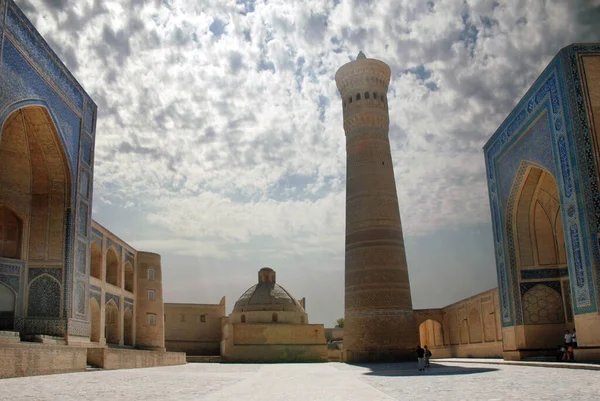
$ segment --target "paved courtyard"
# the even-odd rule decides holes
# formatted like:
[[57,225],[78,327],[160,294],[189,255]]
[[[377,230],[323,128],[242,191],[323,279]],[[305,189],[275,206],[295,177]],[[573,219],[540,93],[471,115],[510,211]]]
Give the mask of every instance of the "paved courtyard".
[[513,400],[594,400],[600,398],[600,371],[520,366],[445,362],[436,364],[424,372],[417,371],[415,364],[387,364],[363,366],[354,366],[337,363],[319,364],[286,364],[268,365],[246,364],[188,364],[183,366],[111,371],[101,371],[0,380],[0,400],[228,400],[328,400]]

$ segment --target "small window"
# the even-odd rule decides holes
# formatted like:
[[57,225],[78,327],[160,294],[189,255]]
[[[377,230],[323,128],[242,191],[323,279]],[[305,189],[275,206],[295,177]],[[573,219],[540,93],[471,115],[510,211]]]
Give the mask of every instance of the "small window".
[[154,301],[155,299],[155,290],[151,289],[149,289],[148,292],[148,300],[150,301]]
[[370,97],[370,93],[369,92],[365,92],[364,94],[364,98],[367,99],[371,98]]
[[348,99],[348,103],[352,103],[353,99],[351,95]]
[[153,268],[149,268],[147,271],[147,280],[150,281],[154,281],[155,279],[155,272]]
[[374,92],[373,94],[373,98],[376,99],[377,99],[377,92]]
[[180,316],[180,320],[181,322],[185,322],[186,320],[185,318],[185,314],[181,314]]
[[277,313],[273,313],[272,316],[272,320],[273,322],[277,322],[278,321],[278,317]]
[[156,315],[154,314],[148,314],[148,322],[150,326],[155,326],[156,324]]
[[205,321],[206,323],[206,315],[201,315],[200,318],[200,322],[204,323]]
[[359,93],[356,94],[356,99],[357,101],[361,100],[361,94]]
[[241,323],[245,323],[246,322],[246,318],[245,315],[242,315],[241,318]]

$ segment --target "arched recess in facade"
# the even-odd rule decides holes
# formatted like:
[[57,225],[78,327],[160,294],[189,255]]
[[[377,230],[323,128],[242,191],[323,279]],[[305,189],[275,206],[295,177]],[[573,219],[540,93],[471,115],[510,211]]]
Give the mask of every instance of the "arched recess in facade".
[[100,246],[97,242],[92,242],[90,248],[91,256],[90,271],[90,275],[102,281],[102,251]]
[[513,203],[509,203],[508,229],[514,239],[512,248],[508,247],[517,275],[512,281],[518,283],[518,300],[523,321],[526,348],[543,348],[554,347],[561,342],[564,331],[572,320],[572,314],[564,231],[559,192],[555,179],[547,170],[528,162],[523,162],[513,185]]
[[421,346],[427,345],[430,348],[432,348],[440,346],[444,346],[444,339],[443,328],[442,323],[436,320],[432,319],[427,319],[419,325],[420,342]]
[[93,297],[90,297],[90,301],[91,333],[90,340],[93,342],[100,342],[101,334],[101,310],[99,302]]
[[112,247],[107,250],[106,256],[106,282],[116,286],[120,286],[120,279],[119,258],[115,249]]
[[124,333],[124,345],[131,346],[133,345],[133,314],[130,307],[125,309],[123,321]]
[[112,299],[105,305],[105,318],[106,342],[110,344],[119,344],[121,339],[120,334],[120,323],[119,312],[118,308],[116,304]]
[[4,285],[0,281],[0,331],[4,330],[9,331],[13,329],[14,325],[14,313],[16,305],[16,297],[14,292],[8,287]]
[[35,101],[29,101],[23,106],[17,105],[4,122],[0,134],[0,191],[1,219],[9,231],[2,235],[0,259],[9,264],[15,260],[28,271],[29,283],[22,288],[26,288],[27,294],[18,294],[17,300],[27,300],[26,315],[38,318],[58,319],[61,315],[62,285],[60,281],[63,275],[67,243],[66,227],[67,215],[70,206],[71,186],[69,167],[63,145],[51,115],[45,105],[40,105]]
[[126,262],[124,266],[124,273],[125,277],[124,288],[125,290],[133,293],[134,289],[134,271],[133,267],[130,262]]

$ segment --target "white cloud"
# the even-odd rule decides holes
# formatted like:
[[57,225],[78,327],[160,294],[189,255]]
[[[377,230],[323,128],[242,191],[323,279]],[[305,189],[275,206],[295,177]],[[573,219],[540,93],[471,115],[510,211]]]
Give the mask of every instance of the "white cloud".
[[[95,176],[95,206],[122,204],[146,217],[142,224],[156,228],[155,238],[130,238],[131,242],[160,248],[163,252],[228,259],[237,245],[258,236],[268,239],[263,249],[277,249],[280,255],[311,254],[316,258],[327,254],[338,268],[343,251],[344,215],[345,144],[340,101],[333,77],[337,69],[360,51],[389,63],[393,72],[389,93],[390,133],[405,236],[426,235],[445,228],[488,222],[489,213],[481,147],[556,52],[568,43],[598,38],[590,2],[452,1],[417,2],[411,1],[241,1],[237,2],[176,0],[133,3],[120,1],[79,1],[53,8],[51,1],[21,0],[20,5],[100,107],[97,128]],[[319,109],[319,96],[329,100]],[[244,249],[235,254],[243,259]]]

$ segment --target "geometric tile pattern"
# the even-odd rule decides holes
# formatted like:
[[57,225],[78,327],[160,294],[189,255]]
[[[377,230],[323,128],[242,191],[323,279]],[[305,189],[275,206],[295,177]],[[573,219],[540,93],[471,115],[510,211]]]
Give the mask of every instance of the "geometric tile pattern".
[[562,295],[555,290],[541,284],[537,284],[526,292],[523,296],[524,324],[541,324],[564,323],[564,317]]
[[[568,267],[575,315],[598,311],[598,292],[594,285],[592,266],[594,262],[600,262],[599,247],[593,242],[600,227],[600,198],[598,194],[598,179],[595,168],[585,105],[585,96],[579,75],[578,54],[600,54],[600,45],[573,45],[562,50],[552,61],[486,144],[484,149],[498,278],[502,323],[505,327],[523,323],[517,264],[513,257],[515,244],[511,233],[507,229],[512,225],[509,210],[511,198],[507,196],[507,189],[514,183],[518,166],[524,162],[539,165],[552,172],[558,186],[561,206],[566,212],[562,214]],[[542,119],[550,134],[527,137],[528,132],[538,118]],[[500,167],[499,162],[506,154],[504,165]],[[552,155],[552,163],[548,163],[548,155]],[[518,149],[519,140],[525,148]],[[509,154],[514,151],[515,157]]]
[[[25,273],[28,277],[30,299],[19,295],[20,311],[25,311],[27,315],[63,317],[59,319],[30,319],[17,312],[15,319],[15,328],[43,334],[65,334],[67,320],[75,313],[85,312],[87,292],[88,263],[87,246],[82,249],[79,241],[89,244],[88,230],[93,170],[93,143],[97,107],[33,26],[12,0],[0,0],[0,6],[0,98],[0,127],[14,111],[26,106],[41,106],[46,110],[58,134],[59,144],[66,156],[71,185],[70,190],[70,205],[67,205],[66,230],[64,245],[64,268],[30,268],[25,261],[19,276],[1,273],[21,295],[25,293]],[[74,230],[77,225],[81,235],[75,236]],[[77,187],[77,177],[81,177],[81,187]],[[89,325],[87,321],[82,321],[82,329]],[[83,147],[83,157],[78,157]],[[77,275],[73,268],[79,269]],[[79,210],[75,205],[82,205]],[[78,220],[73,221],[74,214]]]

